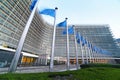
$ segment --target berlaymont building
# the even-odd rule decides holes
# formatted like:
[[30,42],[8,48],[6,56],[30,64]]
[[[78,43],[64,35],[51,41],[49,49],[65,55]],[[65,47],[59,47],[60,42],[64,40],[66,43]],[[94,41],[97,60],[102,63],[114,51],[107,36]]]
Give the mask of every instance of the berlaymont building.
[[[23,31],[31,12],[29,8],[30,3],[31,5],[31,0],[0,0],[0,67],[8,66],[10,65],[16,50],[19,41]],[[50,57],[51,51],[53,28],[50,24],[44,21],[44,20],[38,12],[36,11],[26,38],[24,44],[19,60],[18,64],[19,64],[22,66],[42,65],[46,65],[49,64]],[[105,24],[101,24],[103,25],[75,25],[75,31],[80,33],[85,38],[94,45],[100,48],[109,52],[110,52],[110,55],[106,54],[99,54],[90,52],[91,56],[92,57],[97,58],[102,60],[97,60],[93,62],[96,62],[106,63],[111,62],[116,62],[112,59],[110,62],[110,58],[106,60],[107,57],[105,56],[114,57],[120,57],[120,53],[119,49],[114,40],[111,32],[109,28],[109,25]],[[56,31],[55,51],[54,55],[55,53],[54,59],[56,62],[65,63],[66,63],[66,35],[64,35],[62,34],[63,28],[58,27]],[[69,35],[70,57],[70,64],[75,63],[75,46],[74,35]],[[81,48],[79,44],[78,45],[78,50],[77,50],[79,58],[79,62],[81,63],[81,50],[83,53],[85,58],[86,55],[84,54],[90,51],[84,48]],[[89,57],[88,55],[86,59]]]

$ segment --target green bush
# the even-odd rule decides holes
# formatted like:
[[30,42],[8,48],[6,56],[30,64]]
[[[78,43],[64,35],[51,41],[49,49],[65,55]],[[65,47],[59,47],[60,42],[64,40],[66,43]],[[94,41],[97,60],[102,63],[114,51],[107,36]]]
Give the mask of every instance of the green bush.
[[120,65],[118,64],[84,64],[80,65],[81,68],[85,68],[94,67],[105,67],[116,68],[120,68]]

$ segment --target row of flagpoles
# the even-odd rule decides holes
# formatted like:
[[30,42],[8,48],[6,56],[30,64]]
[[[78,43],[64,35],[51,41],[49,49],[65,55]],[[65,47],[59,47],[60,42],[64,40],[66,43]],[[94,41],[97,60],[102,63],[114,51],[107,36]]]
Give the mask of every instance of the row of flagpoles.
[[[67,42],[66,40],[67,46],[66,45],[67,49],[67,70],[69,70],[70,66],[69,59],[70,61],[69,54],[69,34],[74,34],[75,41],[75,45],[76,61],[76,66],[77,70],[79,68],[78,55],[77,47],[77,43],[80,44],[81,48],[83,47],[81,46],[85,46],[85,45],[89,47],[88,49],[91,49],[91,51],[98,52],[98,51],[102,53],[106,51],[104,50],[102,50],[94,46],[94,47],[85,39],[79,34],[81,33],[75,32],[75,27],[73,26],[68,27],[67,24],[67,18],[65,18],[65,20],[56,25],[56,10],[58,9],[57,7],[54,9],[45,9],[41,11],[39,11],[39,14],[42,14],[50,16],[54,18],[54,22],[53,26],[54,26],[53,32],[52,47],[50,58],[50,72],[54,71],[53,70],[54,60],[54,55],[55,41],[56,31],[56,27],[64,27],[63,34],[65,35],[66,33],[67,37]],[[21,51],[26,37],[27,33],[33,18],[38,5],[40,0],[33,0],[31,5],[30,6],[30,10],[32,11],[29,18],[27,22],[24,30],[20,39],[17,49],[11,64],[9,70],[9,72],[14,72],[16,70],[18,61],[20,56]],[[83,52],[81,52],[82,54],[82,59],[83,63],[85,62],[84,59]],[[86,55],[87,57],[87,52]],[[89,55],[90,57],[90,52]]]

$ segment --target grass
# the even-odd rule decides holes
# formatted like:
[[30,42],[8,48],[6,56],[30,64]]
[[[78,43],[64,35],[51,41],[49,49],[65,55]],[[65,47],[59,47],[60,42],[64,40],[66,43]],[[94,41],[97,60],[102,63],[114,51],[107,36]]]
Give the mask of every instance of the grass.
[[120,80],[120,68],[116,68],[104,67],[87,67],[89,68],[85,68],[78,70],[73,71],[57,72],[53,72],[49,73],[51,72],[40,73],[36,73],[22,74],[9,74],[11,73],[7,74],[0,74],[0,80]]

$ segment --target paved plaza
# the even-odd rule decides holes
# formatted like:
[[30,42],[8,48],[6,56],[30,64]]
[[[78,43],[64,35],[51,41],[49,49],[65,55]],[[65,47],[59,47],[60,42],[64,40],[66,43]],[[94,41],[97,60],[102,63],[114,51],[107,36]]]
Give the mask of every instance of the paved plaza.
[[[34,73],[45,72],[49,72],[49,66],[34,66],[30,67],[17,67],[17,69],[15,73]],[[66,71],[67,69],[66,70],[66,65],[55,65],[53,71],[53,72],[57,72]],[[8,69],[9,68],[0,68],[0,74],[7,73]],[[76,70],[76,65],[70,65],[70,70]]]

